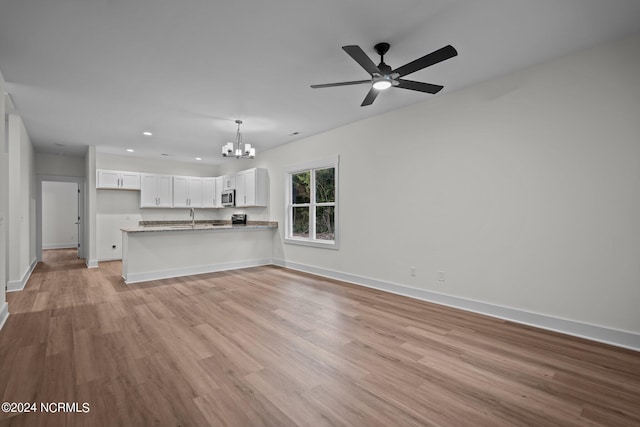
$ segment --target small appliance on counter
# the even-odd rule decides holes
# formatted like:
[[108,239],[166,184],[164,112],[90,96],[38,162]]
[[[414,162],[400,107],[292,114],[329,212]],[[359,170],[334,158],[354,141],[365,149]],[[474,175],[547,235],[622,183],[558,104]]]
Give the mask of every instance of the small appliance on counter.
[[246,225],[247,221],[247,214],[232,214],[231,221],[232,225]]

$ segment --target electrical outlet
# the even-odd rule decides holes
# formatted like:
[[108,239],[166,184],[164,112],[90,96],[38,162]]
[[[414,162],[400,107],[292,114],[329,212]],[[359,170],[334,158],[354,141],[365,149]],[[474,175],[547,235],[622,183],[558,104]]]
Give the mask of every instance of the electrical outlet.
[[411,277],[415,277],[416,275],[416,267],[412,266],[410,268],[410,275]]
[[444,271],[439,271],[437,277],[439,282],[445,282],[446,278],[445,273]]

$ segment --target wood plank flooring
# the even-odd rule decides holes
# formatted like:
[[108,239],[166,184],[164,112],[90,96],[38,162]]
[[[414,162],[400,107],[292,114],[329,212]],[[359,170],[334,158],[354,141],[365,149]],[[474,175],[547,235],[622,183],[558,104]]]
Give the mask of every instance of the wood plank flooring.
[[38,265],[24,291],[7,294],[11,315],[0,333],[0,394],[3,402],[88,402],[89,413],[0,413],[0,426],[512,426],[640,426],[640,353],[630,351],[275,267],[262,267],[124,286],[119,262],[101,263],[99,269],[86,269],[70,250],[45,251],[45,262]]

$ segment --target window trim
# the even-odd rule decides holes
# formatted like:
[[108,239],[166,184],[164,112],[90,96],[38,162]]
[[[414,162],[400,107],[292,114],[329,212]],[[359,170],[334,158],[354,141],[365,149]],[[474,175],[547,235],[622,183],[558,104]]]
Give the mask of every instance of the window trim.
[[[339,247],[339,156],[336,156],[297,164],[287,167],[285,171],[285,216],[284,243],[298,245],[315,247],[338,250]],[[334,222],[335,232],[333,241],[296,237],[292,236],[293,218],[293,210],[291,182],[291,175],[297,173],[312,170],[326,169],[334,167],[335,197],[334,202],[322,203],[315,203],[315,184],[311,189],[311,201],[307,204],[298,204],[294,206],[302,207],[308,204],[310,211],[312,207],[325,206],[334,206]],[[309,216],[310,220],[310,231],[315,229],[315,212],[310,212]],[[313,174],[312,182],[315,183],[315,174]]]

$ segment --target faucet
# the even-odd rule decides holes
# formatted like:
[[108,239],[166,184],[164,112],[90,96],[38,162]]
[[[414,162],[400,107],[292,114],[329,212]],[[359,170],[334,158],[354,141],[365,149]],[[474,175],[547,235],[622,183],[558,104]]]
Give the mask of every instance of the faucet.
[[191,224],[192,228],[195,228],[195,210],[194,208],[190,208],[190,216],[192,220]]

